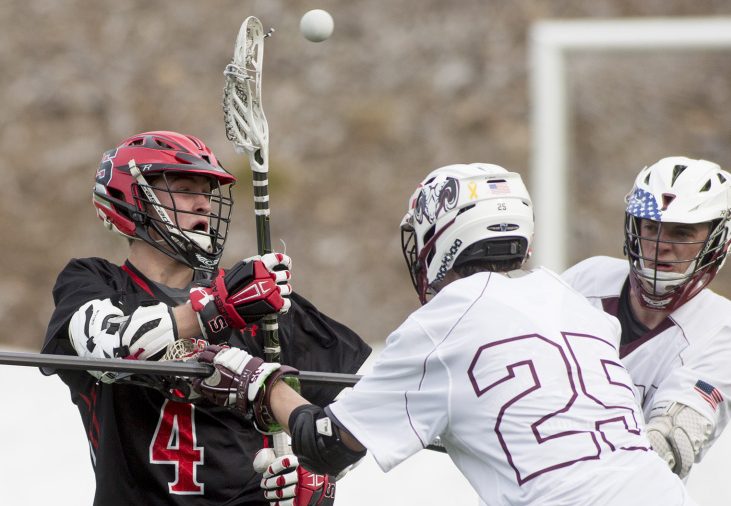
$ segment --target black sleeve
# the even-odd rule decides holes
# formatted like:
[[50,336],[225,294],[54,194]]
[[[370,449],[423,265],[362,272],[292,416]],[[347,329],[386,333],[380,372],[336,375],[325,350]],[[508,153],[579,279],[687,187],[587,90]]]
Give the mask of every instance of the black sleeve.
[[[354,331],[320,312],[306,299],[300,295],[291,293],[292,306],[289,312],[280,318],[280,341],[282,349],[282,362],[293,366],[301,370],[348,373],[356,373],[371,352],[371,348]],[[343,388],[303,384],[302,395],[312,403],[322,406],[328,405]]]
[[67,329],[69,321],[78,308],[90,300],[112,298],[114,303],[119,303],[122,292],[117,289],[118,284],[113,279],[107,262],[100,259],[72,259],[59,275],[53,290],[53,296],[55,307],[48,326],[42,353],[67,353],[75,354],[70,348]]

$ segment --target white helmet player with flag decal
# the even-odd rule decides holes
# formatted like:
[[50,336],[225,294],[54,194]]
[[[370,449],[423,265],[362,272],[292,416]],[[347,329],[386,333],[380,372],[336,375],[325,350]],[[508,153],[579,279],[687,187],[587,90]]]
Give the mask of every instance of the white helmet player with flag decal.
[[597,256],[583,260],[563,273],[562,278],[595,306],[618,319],[622,331],[617,351],[637,388],[646,423],[645,431],[653,449],[679,477],[684,478],[720,436],[730,419],[731,385],[728,381],[728,364],[731,359],[731,300],[707,288],[725,261],[730,243],[731,175],[714,162],[680,156],[664,157],[640,171],[626,200],[624,227],[624,251],[627,259]]
[[[712,162],[681,157],[666,157],[640,172],[627,199],[625,226],[625,250],[630,262],[630,281],[642,305],[648,309],[672,311],[699,293],[714,277],[725,261],[731,239],[729,235],[729,211],[731,207],[731,175]],[[708,224],[693,236],[691,226]]]
[[409,201],[409,208],[401,223],[402,249],[414,284],[422,304],[438,289],[446,274],[453,269],[463,276],[480,270],[507,271],[520,268],[529,256],[534,230],[534,220],[532,202],[520,175],[493,164],[474,163],[450,165],[434,170],[419,185]]

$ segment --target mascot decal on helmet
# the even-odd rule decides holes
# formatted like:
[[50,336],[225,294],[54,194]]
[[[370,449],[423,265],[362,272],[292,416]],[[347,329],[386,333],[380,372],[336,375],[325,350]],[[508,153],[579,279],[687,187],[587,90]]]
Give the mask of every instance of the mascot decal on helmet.
[[418,196],[414,211],[414,217],[418,224],[422,224],[425,217],[429,224],[434,224],[441,213],[450,211],[457,203],[459,195],[459,180],[449,177],[444,180],[438,180],[425,184]]

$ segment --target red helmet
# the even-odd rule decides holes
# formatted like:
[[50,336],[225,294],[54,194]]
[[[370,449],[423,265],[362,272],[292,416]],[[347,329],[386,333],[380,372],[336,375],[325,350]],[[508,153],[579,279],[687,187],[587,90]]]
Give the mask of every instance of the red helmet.
[[[153,131],[131,136],[118,146],[104,153],[96,177],[96,182],[93,192],[93,202],[106,227],[132,239],[141,239],[176,260],[196,270],[214,271],[223,252],[233,202],[230,189],[237,179],[222,167],[210,149],[196,137],[168,131]],[[169,177],[181,175],[202,176],[211,180],[211,191],[206,193],[171,191],[169,184]],[[212,209],[205,213],[178,210],[175,206],[175,194],[193,193],[206,195]],[[206,216],[206,224],[194,229],[186,229],[178,225],[178,213]],[[163,205],[152,190],[166,192],[171,196],[172,206]]]

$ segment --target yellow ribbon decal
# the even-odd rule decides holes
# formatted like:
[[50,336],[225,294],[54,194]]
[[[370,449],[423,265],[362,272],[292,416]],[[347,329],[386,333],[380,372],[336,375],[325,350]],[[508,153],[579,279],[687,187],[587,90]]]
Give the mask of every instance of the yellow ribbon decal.
[[468,188],[470,192],[469,196],[470,200],[474,200],[479,198],[478,197],[476,190],[477,190],[477,184],[473,181],[468,184]]

